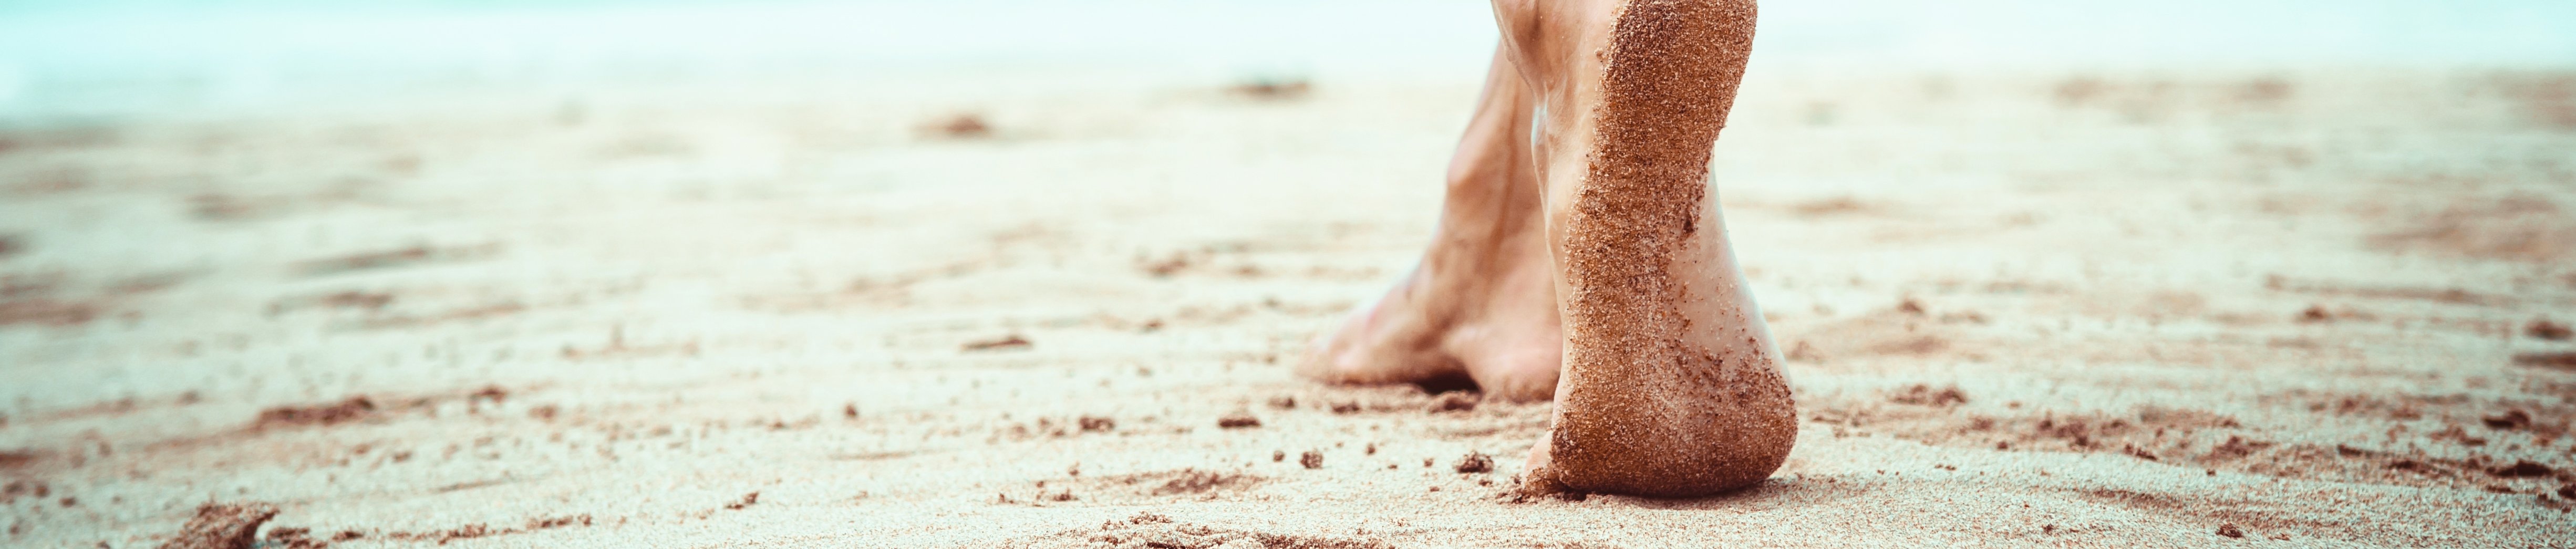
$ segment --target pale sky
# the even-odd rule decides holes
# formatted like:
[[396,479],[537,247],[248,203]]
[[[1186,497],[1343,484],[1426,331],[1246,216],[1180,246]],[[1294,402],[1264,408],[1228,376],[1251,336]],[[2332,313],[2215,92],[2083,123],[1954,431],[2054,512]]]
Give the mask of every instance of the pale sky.
[[[747,72],[827,69],[858,74],[915,70],[1101,68],[1212,75],[1263,73],[1394,73],[1473,77],[1495,43],[1489,8],[1479,0],[860,0],[833,2],[603,1],[599,0],[354,2],[336,1],[0,0],[0,116],[82,102],[101,109],[160,96],[108,99],[99,86],[187,88],[186,94],[255,97],[275,88],[414,74],[464,74],[489,82],[568,82],[620,71]],[[2057,0],[1774,0],[1763,3],[1755,63],[1763,70],[1913,70],[1942,71],[2158,68],[2445,67],[2576,67],[2576,0],[2492,1],[2163,0],[2156,2],[2088,2]]]

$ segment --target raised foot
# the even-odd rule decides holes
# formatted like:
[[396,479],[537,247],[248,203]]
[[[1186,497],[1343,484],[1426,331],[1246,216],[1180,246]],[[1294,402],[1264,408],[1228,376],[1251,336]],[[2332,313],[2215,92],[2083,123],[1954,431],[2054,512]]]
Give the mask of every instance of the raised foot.
[[1751,45],[1754,8],[1749,0],[1634,0],[1618,10],[1606,26],[1569,34],[1586,37],[1566,51],[1579,53],[1563,65],[1568,93],[1553,100],[1577,113],[1546,146],[1549,226],[1559,274],[1565,358],[1553,427],[1533,450],[1529,478],[1532,488],[1667,497],[1699,496],[1736,489],[1764,480],[1783,463],[1796,435],[1794,407],[1775,350],[1735,263],[1705,174],[1710,152],[1734,96]]

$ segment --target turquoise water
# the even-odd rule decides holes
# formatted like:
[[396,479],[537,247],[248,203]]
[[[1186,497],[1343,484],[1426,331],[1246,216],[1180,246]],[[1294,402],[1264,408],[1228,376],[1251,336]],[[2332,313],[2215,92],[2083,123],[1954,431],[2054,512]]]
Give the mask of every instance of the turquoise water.
[[[1467,78],[1480,71],[1494,40],[1488,6],[1478,0],[1102,0],[1081,2],[1030,0],[767,2],[554,0],[542,2],[471,0],[391,2],[104,0],[0,0],[0,117],[133,112],[157,108],[268,104],[442,85],[574,87],[644,79],[752,77],[816,72],[901,85],[904,75],[928,71],[1115,70],[1218,77],[1255,73],[1380,74]],[[2466,66],[2489,67],[2576,67],[2576,1],[2167,1],[2163,2],[1776,0],[1764,3],[1756,64],[1762,70],[2031,70],[2167,68]]]

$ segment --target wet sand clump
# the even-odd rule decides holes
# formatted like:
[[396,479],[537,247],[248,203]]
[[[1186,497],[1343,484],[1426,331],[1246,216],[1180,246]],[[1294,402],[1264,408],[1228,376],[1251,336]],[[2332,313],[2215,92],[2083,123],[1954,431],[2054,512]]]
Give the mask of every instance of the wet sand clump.
[[177,536],[161,545],[160,549],[251,549],[256,542],[255,535],[260,526],[275,517],[279,511],[274,505],[254,502],[233,504],[207,503],[200,506],[195,516],[185,524]]

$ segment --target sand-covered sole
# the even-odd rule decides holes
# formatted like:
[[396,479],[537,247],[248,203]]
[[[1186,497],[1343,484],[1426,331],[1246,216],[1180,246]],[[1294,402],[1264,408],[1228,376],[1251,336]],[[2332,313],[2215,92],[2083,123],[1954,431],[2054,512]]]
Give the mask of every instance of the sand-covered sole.
[[1553,462],[1545,476],[1573,490],[1666,496],[1703,495],[1759,481],[1780,465],[1796,435],[1787,388],[1758,339],[1751,307],[1720,304],[1714,317],[1690,303],[1726,299],[1721,285],[1682,274],[1713,272],[1698,263],[1723,260],[1724,248],[1712,246],[1716,222],[1701,219],[1708,192],[1706,165],[1742,76],[1753,36],[1754,6],[1749,0],[1632,2],[1620,12],[1605,50],[1601,103],[1593,109],[1594,137],[1572,206],[1563,223],[1567,389],[1551,446]]

